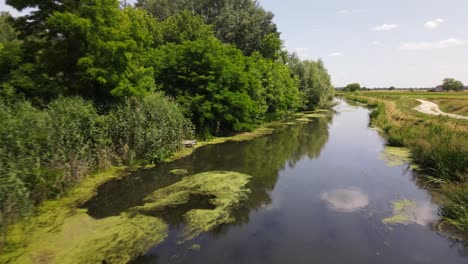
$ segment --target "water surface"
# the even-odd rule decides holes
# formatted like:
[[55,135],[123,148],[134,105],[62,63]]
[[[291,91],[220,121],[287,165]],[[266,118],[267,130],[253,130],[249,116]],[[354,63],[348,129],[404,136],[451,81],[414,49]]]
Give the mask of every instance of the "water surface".
[[[249,199],[235,214],[237,221],[202,235],[191,241],[180,243],[179,234],[184,225],[180,218],[170,222],[171,226],[168,239],[139,258],[134,263],[279,263],[348,263],[364,264],[388,263],[468,263],[468,250],[461,245],[441,235],[432,228],[432,223],[437,220],[437,206],[432,203],[429,194],[417,185],[408,165],[390,167],[379,157],[384,147],[384,140],[377,132],[369,127],[369,112],[366,108],[351,106],[341,100],[334,113],[325,118],[316,118],[310,123],[285,126],[277,129],[276,133],[246,142],[232,142],[200,148],[189,157],[148,170],[137,171],[134,176],[107,184],[100,188],[98,196],[85,205],[93,217],[100,218],[118,214],[130,207],[142,204],[142,199],[156,189],[169,185],[180,180],[182,176],[169,175],[171,169],[187,169],[190,174],[216,170],[226,170],[244,173],[254,176],[250,186],[252,192]],[[392,216],[392,201],[407,199],[414,201],[415,205],[410,215],[411,223],[404,225],[387,225],[382,222],[384,218]]]

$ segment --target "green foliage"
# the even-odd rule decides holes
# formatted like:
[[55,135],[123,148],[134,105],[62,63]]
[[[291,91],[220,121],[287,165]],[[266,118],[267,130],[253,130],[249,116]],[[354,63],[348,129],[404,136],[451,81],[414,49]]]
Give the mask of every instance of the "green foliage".
[[139,0],[137,5],[147,10],[160,20],[166,20],[168,17],[176,15],[184,11],[190,11],[205,18],[205,22],[213,26],[216,37],[225,43],[234,44],[246,55],[250,55],[255,51],[260,51],[265,57],[274,58],[281,48],[281,43],[276,26],[273,22],[274,15],[270,12],[265,11],[256,0],[169,0]]
[[130,98],[124,104],[115,106],[108,115],[99,115],[92,103],[79,98],[64,97],[53,101],[43,110],[34,107],[27,101],[0,104],[0,169],[0,195],[0,214],[2,227],[18,217],[29,212],[32,205],[37,204],[46,199],[59,195],[80,180],[90,172],[109,167],[113,164],[129,164],[139,161],[147,163],[160,161],[179,148],[183,138],[191,135],[191,127],[176,104],[158,93],[144,98]]
[[210,38],[214,36],[212,29],[212,27],[206,24],[201,16],[195,15],[187,11],[182,11],[181,13],[173,16],[169,17],[165,20],[159,24],[162,33],[163,43],[173,43],[180,44],[185,41],[194,41],[200,39],[205,39]]
[[41,97],[49,100],[60,95],[77,94],[93,98],[100,101],[108,100],[110,95],[119,97],[134,95],[143,95],[154,90],[155,86],[152,69],[145,63],[148,51],[154,46],[157,40],[161,38],[156,27],[156,23],[149,14],[142,10],[130,8],[119,9],[118,0],[104,0],[94,1],[88,0],[79,2],[71,1],[64,1],[63,5],[50,5],[37,1],[8,1],[17,6],[33,6],[38,4],[40,9],[25,17],[17,20],[18,28],[23,29],[32,27],[36,30],[24,32],[29,34],[23,37],[27,53],[23,57],[23,63],[16,72],[12,73],[10,84],[17,92],[22,93],[29,97]]
[[188,114],[197,128],[197,132],[201,135],[218,134],[223,134],[233,131],[240,131],[251,130],[253,126],[261,121],[266,110],[265,103],[262,97],[264,90],[259,81],[247,66],[247,58],[235,47],[223,44],[214,38],[204,40],[188,41],[178,45],[174,44],[166,44],[156,51],[153,57],[158,59],[155,63],[156,74],[155,78],[165,92],[174,97],[183,106],[189,110]]
[[[17,68],[21,61],[21,57],[22,53],[21,48],[21,43],[17,37],[17,33],[13,27],[12,22],[12,17],[8,13],[2,12],[0,14],[0,82],[6,81],[10,73],[13,69]],[[14,91],[12,87],[0,83],[0,96],[7,97],[12,97]]]
[[361,89],[361,87],[359,83],[351,83],[353,84],[349,84],[342,90],[346,92],[348,91],[353,92],[362,90]]
[[334,95],[334,88],[331,83],[331,78],[321,60],[316,61],[301,61],[296,54],[290,54],[288,61],[288,65],[299,79],[300,81],[300,89],[303,94],[303,105],[304,110],[310,110],[318,107],[322,107],[327,105]]
[[116,153],[121,163],[126,164],[130,164],[136,161],[147,163],[157,163],[162,161],[167,158],[181,147],[182,140],[190,137],[192,131],[190,122],[185,119],[182,112],[176,103],[171,100],[166,99],[162,94],[154,94],[143,98],[127,98],[123,104],[119,105],[112,110],[106,119],[109,138],[112,143],[113,153]]
[[463,91],[464,87],[464,85],[461,81],[453,79],[454,78],[445,78],[443,81],[443,86],[442,84],[443,89],[447,91],[447,92],[451,90],[458,91]]
[[260,75],[259,77],[265,90],[264,94],[265,102],[267,106],[267,113],[270,115],[271,119],[277,119],[285,116],[287,113],[296,111],[301,106],[302,94],[299,90],[299,81],[297,77],[291,77],[293,74],[290,68],[283,64],[272,60],[263,58],[259,53],[254,53],[251,58],[249,67],[253,70],[257,70]]
[[462,234],[466,235],[468,231],[468,207],[466,206],[468,203],[468,183],[466,182],[459,184],[447,184],[442,187],[443,193],[442,199],[444,204],[441,210],[441,215],[443,216],[443,220],[456,227]]

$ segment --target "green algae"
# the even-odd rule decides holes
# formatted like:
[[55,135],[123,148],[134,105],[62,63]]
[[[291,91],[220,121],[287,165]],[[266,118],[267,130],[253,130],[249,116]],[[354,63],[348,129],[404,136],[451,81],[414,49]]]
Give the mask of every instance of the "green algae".
[[[204,146],[209,145],[220,144],[228,142],[240,142],[252,140],[259,137],[271,134],[276,130],[268,126],[272,123],[270,123],[258,128],[251,132],[245,132],[237,134],[232,136],[224,137],[216,137],[211,139],[207,141],[200,141],[194,146],[190,148],[184,148],[178,151],[164,162],[170,162],[186,157],[190,155],[197,149]],[[272,125],[275,126],[275,124]]]
[[251,176],[235,172],[214,171],[197,174],[187,177],[179,182],[165,188],[157,190],[144,199],[145,204],[131,209],[132,211],[144,214],[157,215],[162,215],[165,211],[185,206],[190,206],[193,200],[202,199],[208,199],[208,202],[215,208],[209,209],[189,208],[187,212],[183,212],[183,217],[186,225],[182,234],[183,240],[189,240],[199,235],[200,233],[209,231],[222,224],[230,223],[236,221],[231,212],[240,205],[242,201],[246,200],[250,191],[246,188]]
[[188,170],[186,169],[174,169],[169,172],[173,175],[180,176],[182,176],[188,174]]
[[409,207],[413,207],[417,204],[413,201],[409,200],[401,200],[399,201],[394,201],[392,202],[393,212],[393,216],[385,218],[381,221],[386,224],[402,224],[406,225],[412,222],[411,218],[408,214],[407,210]]
[[58,200],[50,200],[43,203],[38,209],[35,215],[10,227],[6,245],[0,251],[0,263],[100,263],[104,261],[108,263],[125,263],[143,253],[152,246],[163,241],[167,234],[167,224],[158,218],[141,215],[132,215],[124,214],[97,220],[89,216],[84,209],[77,209],[95,195],[99,186],[109,181],[121,178],[129,173],[123,173],[123,168],[113,168],[105,172],[93,175],[83,180],[80,185],[74,188],[64,197]]
[[322,118],[327,116],[325,114],[313,113],[308,113],[310,114],[305,114],[304,117],[309,118]]
[[386,146],[380,155],[379,159],[386,161],[388,166],[399,166],[412,162],[410,150],[406,148],[405,148]]
[[302,118],[298,118],[295,120],[302,123],[306,123],[311,122],[311,119],[304,117]]
[[190,246],[189,249],[193,251],[199,251],[201,249],[201,245],[197,244],[194,244]]
[[32,234],[31,241],[19,258],[15,260],[15,263],[61,263],[65,264],[80,263],[126,263],[147,251],[154,245],[162,242],[167,235],[167,225],[160,219],[153,217],[141,215],[130,216],[126,214],[97,220],[87,215],[83,209],[82,212],[76,214],[65,218],[63,224],[56,230],[51,230],[47,228],[40,229]]

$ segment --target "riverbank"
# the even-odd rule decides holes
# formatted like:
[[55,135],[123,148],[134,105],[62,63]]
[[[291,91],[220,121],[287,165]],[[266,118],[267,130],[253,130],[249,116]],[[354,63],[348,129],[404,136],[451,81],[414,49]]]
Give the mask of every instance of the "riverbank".
[[468,234],[468,209],[466,205],[468,201],[468,126],[465,120],[458,120],[447,117],[426,115],[412,110],[418,103],[414,98],[408,98],[403,95],[396,96],[392,95],[384,96],[384,93],[364,93],[347,93],[343,95],[346,99],[360,102],[375,108],[371,115],[372,124],[382,129],[389,145],[409,148],[414,162],[418,164],[422,173],[420,177],[434,190],[436,199],[440,201],[442,205],[441,213],[443,218],[441,224],[453,227],[465,238]]
[[[95,219],[89,216],[86,210],[79,208],[97,194],[99,187],[108,182],[126,177],[142,167],[113,167],[107,171],[89,176],[72,189],[62,198],[55,200],[48,200],[38,207],[34,215],[10,226],[6,236],[6,242],[0,251],[0,263],[61,263],[71,256],[85,260],[95,260],[100,257],[107,260],[115,260],[111,263],[125,263],[143,253],[151,247],[163,241],[167,235],[168,225],[161,219],[131,212],[124,212],[117,216],[100,219]],[[250,140],[273,133],[276,127],[290,124],[290,122],[273,122],[265,125],[251,132],[237,134],[229,137],[213,138],[212,140],[199,142],[195,147],[182,149],[174,154],[164,162],[171,162],[188,156],[199,147],[233,141],[238,142]],[[310,113],[301,113],[293,117],[314,118]],[[104,253],[95,255],[89,253],[98,251]],[[323,110],[315,113],[316,115],[323,114]],[[239,192],[244,191],[239,188]]]

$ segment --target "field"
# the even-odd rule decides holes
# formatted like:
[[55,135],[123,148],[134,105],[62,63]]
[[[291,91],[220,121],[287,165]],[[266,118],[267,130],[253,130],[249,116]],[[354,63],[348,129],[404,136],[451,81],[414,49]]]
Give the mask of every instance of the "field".
[[420,104],[416,99],[423,99],[440,104],[440,108],[444,111],[461,115],[466,115],[468,106],[468,93],[443,93],[400,91],[368,91],[342,94],[346,99],[364,103],[375,108],[371,115],[372,123],[384,131],[388,146],[409,147],[413,161],[420,167],[418,174],[426,186],[430,186],[434,191],[435,197],[442,205],[441,214],[443,218],[443,225],[447,224],[457,229],[465,236],[468,232],[468,188],[468,120],[463,120],[442,116],[437,116],[421,113],[413,109]]

